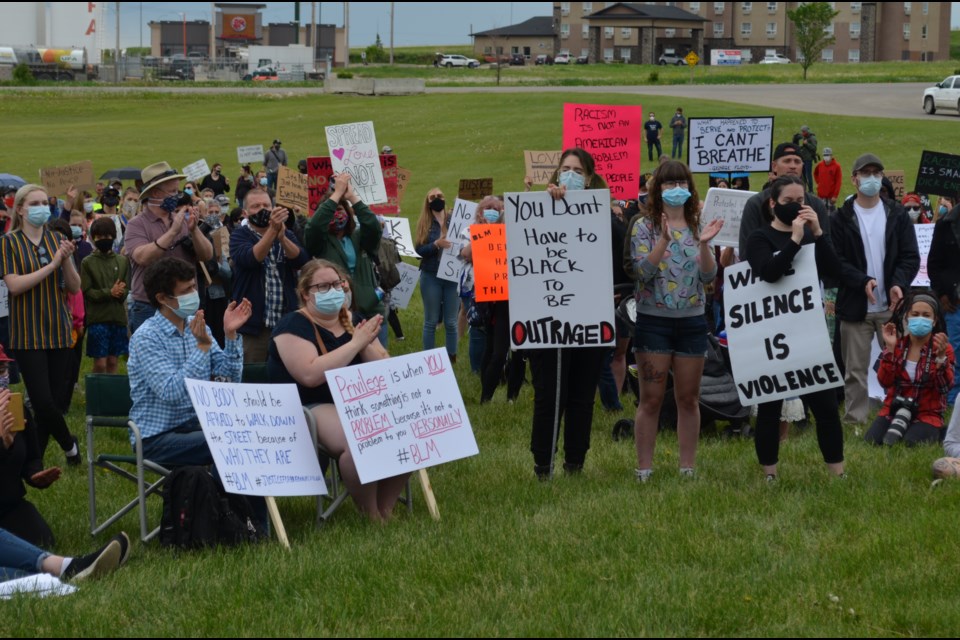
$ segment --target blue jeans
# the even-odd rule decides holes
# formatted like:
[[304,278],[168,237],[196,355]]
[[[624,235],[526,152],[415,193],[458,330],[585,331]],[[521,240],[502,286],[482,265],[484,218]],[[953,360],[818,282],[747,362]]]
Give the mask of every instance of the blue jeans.
[[144,322],[155,314],[157,309],[148,303],[134,300],[129,310],[129,323],[131,336]]
[[601,402],[605,409],[612,411],[618,411],[623,409],[620,397],[619,389],[617,389],[611,366],[613,358],[614,351],[612,348],[604,358],[598,382],[598,389]]
[[51,554],[16,536],[4,529],[0,528],[0,581],[10,580],[34,574],[40,573],[43,560],[50,556]]
[[682,151],[684,140],[684,135],[678,135],[680,136],[675,135],[673,138],[673,148],[671,153],[671,157],[677,159],[681,159],[683,154]]
[[460,305],[460,301],[458,293],[458,283],[439,278],[435,275],[421,270],[420,281],[420,289],[423,301],[424,313],[423,350],[429,350],[435,348],[435,334],[442,307],[446,339],[445,346],[450,356],[456,356],[458,339],[457,322]]
[[487,338],[487,333],[486,329],[474,326],[470,326],[469,331],[469,356],[471,371],[479,374],[481,370]]
[[[955,354],[960,358],[960,304],[953,313],[944,314],[948,337]],[[953,406],[960,390],[960,364],[955,365],[955,374],[954,383],[949,392],[948,397],[949,406]]]
[[144,458],[165,466],[210,465],[214,462],[198,420],[195,418],[190,421],[171,430],[143,440],[143,452]]

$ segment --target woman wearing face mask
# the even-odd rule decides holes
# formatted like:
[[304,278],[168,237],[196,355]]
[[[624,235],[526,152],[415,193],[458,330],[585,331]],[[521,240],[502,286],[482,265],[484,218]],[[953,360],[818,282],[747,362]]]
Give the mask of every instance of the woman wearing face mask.
[[938,302],[933,294],[928,292],[916,292],[900,303],[891,320],[883,328],[884,347],[877,376],[886,393],[884,404],[865,436],[867,443],[892,445],[902,440],[907,446],[940,442],[944,433],[944,417],[947,407],[947,396],[954,380],[955,355],[945,332]]
[[920,196],[915,193],[911,192],[904,195],[902,200],[902,204],[912,223],[917,224],[928,224],[933,222],[932,218],[923,209]]
[[[747,254],[752,271],[766,282],[776,282],[791,268],[792,262],[802,245],[814,244],[817,269],[820,278],[839,278],[842,267],[832,244],[824,234],[816,214],[804,201],[804,184],[798,176],[787,175],[777,178],[770,187],[770,197],[764,213],[770,224],[753,232],[748,239]],[[816,422],[817,438],[825,462],[832,474],[844,476],[843,434],[840,419],[836,389],[825,389],[805,396]],[[759,404],[756,426],[755,448],[768,482],[776,481],[780,434],[781,400]]]
[[222,173],[222,166],[218,163],[213,165],[212,169],[210,174],[204,177],[199,186],[201,190],[209,189],[213,191],[213,197],[226,193],[229,193],[230,189],[229,181]]
[[3,265],[3,278],[9,291],[10,344],[12,355],[17,361],[37,418],[40,455],[45,451],[49,436],[53,436],[65,453],[69,464],[80,464],[81,460],[77,439],[70,431],[60,410],[58,400],[62,398],[73,343],[71,314],[66,301],[66,292],[75,293],[80,290],[80,277],[71,258],[76,245],[45,228],[50,216],[47,193],[41,186],[29,184],[20,188],[15,196],[13,229],[0,240],[0,255]]
[[458,283],[437,277],[443,252],[452,245],[446,237],[450,217],[442,191],[438,188],[432,188],[426,196],[416,228],[415,251],[422,258],[420,266],[420,289],[423,302],[424,315],[423,346],[425,350],[434,349],[436,328],[442,311],[445,334],[445,346],[452,362],[455,363],[458,349],[458,338],[457,321],[460,305],[458,294]]
[[640,397],[635,420],[637,460],[636,478],[643,483],[649,480],[653,472],[653,458],[660,413],[669,373],[673,371],[679,445],[680,475],[693,477],[700,426],[699,393],[707,346],[704,284],[712,282],[717,270],[714,254],[709,243],[722,227],[722,220],[714,220],[701,230],[699,222],[699,200],[691,173],[684,163],[677,161],[667,161],[654,172],[644,215],[635,219],[628,233],[634,272],[638,280],[637,315],[634,338],[634,347],[640,379]]
[[134,187],[127,187],[124,191],[120,207],[120,215],[124,226],[137,215],[140,209],[139,198],[140,193],[138,189]]
[[271,383],[296,383],[302,404],[310,408],[316,418],[318,440],[338,462],[347,490],[360,510],[372,521],[382,522],[390,519],[393,509],[409,475],[405,474],[366,484],[361,483],[334,404],[326,376],[330,370],[389,357],[377,340],[383,318],[377,315],[354,326],[345,305],[345,296],[340,274],[334,264],[325,260],[315,259],[303,266],[298,285],[298,295],[301,301],[300,309],[284,316],[273,331],[267,362],[267,373]]
[[384,313],[382,295],[377,286],[371,256],[377,256],[382,230],[376,217],[353,190],[350,174],[344,172],[336,176],[334,193],[318,207],[316,214],[309,221],[305,231],[305,247],[311,256],[325,259],[338,265],[349,273],[353,281],[353,298],[358,312],[363,318],[371,319]]
[[952,198],[945,196],[939,196],[938,200],[938,204],[934,218],[936,220],[944,216],[954,208],[955,204]]
[[252,174],[250,165],[246,164],[241,167],[241,173],[237,179],[235,192],[236,200],[241,206],[248,191],[256,186],[255,176]]

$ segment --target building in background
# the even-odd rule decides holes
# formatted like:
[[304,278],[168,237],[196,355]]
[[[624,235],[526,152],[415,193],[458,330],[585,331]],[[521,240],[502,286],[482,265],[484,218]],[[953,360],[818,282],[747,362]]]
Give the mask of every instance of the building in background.
[[553,56],[555,52],[554,39],[555,35],[554,20],[551,16],[532,17],[518,24],[471,34],[474,39],[474,56],[494,60],[516,54],[523,55],[527,61],[541,54]]
[[3,19],[0,23],[0,46],[31,46],[42,48],[85,49],[90,64],[101,64],[101,53],[109,34],[103,32],[103,3],[79,2],[8,2],[3,4]]

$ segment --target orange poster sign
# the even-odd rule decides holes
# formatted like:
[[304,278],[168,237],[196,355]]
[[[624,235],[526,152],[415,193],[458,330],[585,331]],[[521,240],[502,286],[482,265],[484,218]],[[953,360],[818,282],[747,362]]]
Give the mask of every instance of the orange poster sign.
[[504,224],[475,224],[470,227],[471,246],[473,258],[475,289],[476,302],[504,301],[509,299],[508,268],[506,245],[506,229]]

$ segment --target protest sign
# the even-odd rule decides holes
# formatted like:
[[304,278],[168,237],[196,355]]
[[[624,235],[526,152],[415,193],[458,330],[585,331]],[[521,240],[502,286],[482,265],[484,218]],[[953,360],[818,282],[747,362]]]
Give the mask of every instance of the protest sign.
[[558,168],[561,151],[524,151],[525,175],[531,177],[534,185],[547,185],[554,171]]
[[230,493],[258,496],[326,495],[327,491],[316,453],[310,438],[296,384],[272,384],[268,385],[228,383],[186,379],[187,389],[224,487]]
[[905,173],[901,170],[893,170],[889,171],[884,171],[884,175],[890,180],[893,186],[897,202],[901,201],[906,192],[905,185]]
[[397,159],[396,155],[390,154],[389,155],[381,154],[379,158],[387,195],[387,202],[378,204],[371,204],[369,207],[373,213],[380,215],[397,215],[399,212],[399,169],[397,165]]
[[493,194],[493,178],[484,178],[480,179],[463,179],[459,180],[458,197],[463,200],[478,201],[484,197]]
[[90,160],[68,165],[40,169],[40,182],[46,189],[50,196],[66,194],[69,188],[73,186],[80,190],[95,186],[95,181],[92,162]]
[[506,244],[506,228],[504,224],[475,224],[470,227],[471,245],[474,274],[474,298],[479,302],[509,300],[508,267]]
[[264,157],[263,145],[251,145],[249,146],[237,146],[237,152],[238,162],[240,165],[255,164],[262,164]]
[[564,198],[555,201],[547,192],[507,193],[504,202],[509,266],[511,338],[513,348],[536,348],[612,346],[615,338],[614,321],[610,195],[608,190],[567,191]]
[[[183,174],[186,176],[186,180],[190,182],[198,182],[206,176],[210,174],[210,170],[205,159],[201,159],[184,167]],[[194,195],[199,195],[198,193]]]
[[793,397],[843,385],[843,378],[835,362],[827,329],[813,245],[802,247],[793,260],[791,270],[775,283],[763,282],[751,269],[749,262],[726,267],[724,274],[724,303],[729,350],[734,377],[741,403],[746,406]]
[[439,269],[437,274],[438,278],[459,283],[460,278],[465,262],[460,254],[462,247],[469,242],[468,235],[469,226],[474,222],[476,207],[476,203],[464,200],[457,199],[448,223],[446,239],[450,241],[450,246],[442,251]]
[[396,243],[398,251],[401,256],[418,257],[416,251],[408,218],[384,216],[384,237],[392,238]]
[[606,179],[611,194],[614,198],[626,200],[635,199],[639,192],[640,180],[642,107],[636,106],[570,104],[564,104],[563,131],[563,148],[580,147],[591,153],[595,162],[595,172]]
[[689,166],[692,173],[728,172],[769,172],[771,163],[774,117],[731,118],[688,118],[689,136],[688,150],[689,154]]
[[916,235],[920,259],[920,267],[917,274],[912,283],[913,287],[930,287],[930,280],[927,268],[927,262],[932,243],[933,235],[935,224],[916,224],[912,225]]
[[711,244],[737,248],[739,244],[739,234],[743,209],[746,202],[757,192],[715,188],[711,188],[707,191],[701,216],[701,224],[705,226],[715,219],[720,218],[724,220],[724,225]]
[[478,454],[478,450],[467,413],[445,348],[435,349],[328,371],[326,375],[360,480],[364,484]]
[[309,206],[308,193],[308,176],[295,170],[280,165],[277,179],[276,204],[291,209],[297,208],[303,213],[307,212]]
[[390,297],[391,305],[401,309],[406,309],[412,297],[414,291],[419,281],[420,271],[418,267],[400,261],[396,265],[402,280],[390,291]]
[[388,197],[384,182],[373,123],[369,121],[324,127],[331,158],[333,173],[338,174],[345,171],[351,175],[353,189],[364,203],[368,205],[388,202]]
[[[326,156],[307,157],[307,181],[309,216],[313,215],[332,186],[334,169],[331,158]],[[396,170],[396,155],[380,155],[379,159],[384,176],[384,184],[388,197],[384,204],[374,204],[364,201],[374,213],[382,215],[396,215],[399,211],[399,170]]]
[[403,197],[411,176],[412,175],[410,171],[401,167],[397,167],[397,184],[398,208],[402,202]]
[[952,198],[957,198],[960,193],[960,155],[954,155],[924,150],[922,153],[915,190],[925,194],[943,195]]

